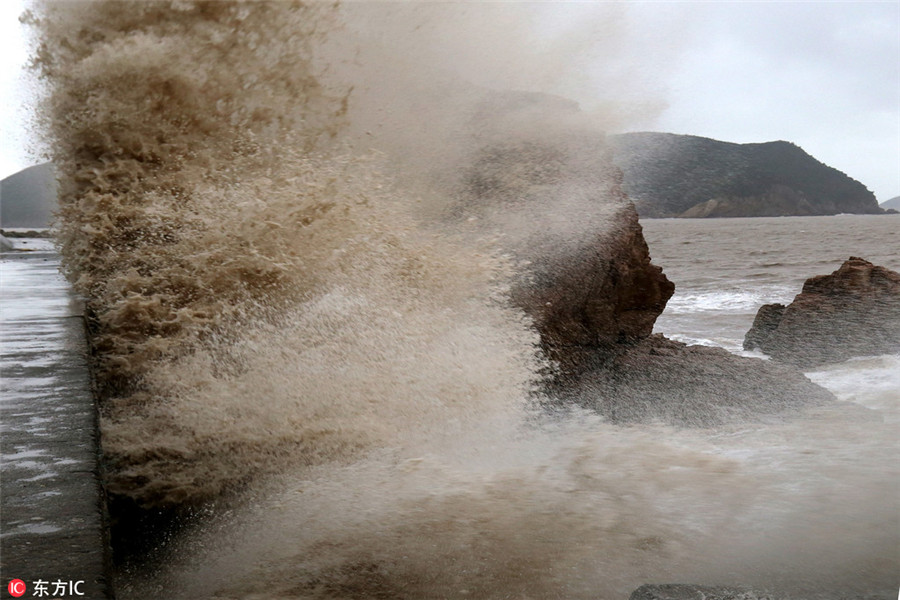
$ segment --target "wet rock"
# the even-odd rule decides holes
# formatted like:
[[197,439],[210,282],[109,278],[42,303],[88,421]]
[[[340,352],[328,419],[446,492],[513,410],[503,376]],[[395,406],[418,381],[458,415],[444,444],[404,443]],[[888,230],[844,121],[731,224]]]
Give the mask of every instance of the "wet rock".
[[674,285],[651,260],[634,205],[622,190],[622,173],[614,163],[612,149],[603,133],[590,132],[586,124],[577,124],[577,108],[549,96],[515,93],[493,93],[476,112],[472,135],[478,149],[469,158],[461,178],[459,213],[482,224],[485,230],[502,236],[501,245],[517,259],[521,276],[512,290],[513,300],[526,311],[540,332],[546,350],[555,358],[567,354],[567,347],[593,347],[642,339],[650,335],[655,321],[674,291]]
[[764,360],[736,356],[721,348],[688,345],[668,339],[661,335],[655,335],[634,344],[621,344],[602,351],[586,350],[570,354],[566,368],[559,373],[551,386],[552,395],[563,402],[589,409],[616,423],[630,423],[659,421],[679,426],[714,426],[729,422],[782,416],[798,408],[824,404],[836,400],[831,393],[812,382],[794,368]]
[[[778,594],[747,588],[728,586],[708,586],[689,584],[645,584],[636,589],[630,596],[628,600],[789,600],[797,597],[792,595]],[[817,593],[814,597],[818,600],[890,600],[890,596],[881,594],[848,594],[838,592],[830,594]]]
[[526,312],[540,333],[542,346],[556,368],[546,384],[549,407],[576,405],[593,410],[616,422],[664,421],[680,425],[709,426],[729,421],[778,414],[797,407],[834,400],[833,396],[790,367],[733,355],[724,350],[683,344],[652,335],[653,325],[676,288],[652,262],[635,209],[622,188],[622,173],[614,163],[610,144],[602,134],[562,128],[540,128],[540,136],[521,124],[563,120],[539,116],[560,112],[558,105],[529,96],[516,96],[516,103],[492,96],[502,106],[477,127],[478,150],[469,156],[460,178],[456,218],[497,237],[504,250],[515,258],[519,275],[511,290],[512,300]]
[[775,600],[775,597],[766,593],[747,589],[715,586],[716,587],[687,584],[648,584],[640,587],[631,594],[629,600]]
[[617,212],[615,226],[608,229],[591,243],[560,256],[543,268],[538,264],[532,269],[540,274],[527,286],[521,286],[514,291],[514,298],[533,319],[549,352],[557,359],[564,360],[573,348],[589,347],[603,348],[611,344],[632,342],[648,337],[652,332],[654,323],[674,291],[674,284],[668,280],[659,267],[653,265],[634,209],[629,205]]
[[537,95],[491,94],[476,114],[470,132],[475,149],[463,158],[454,174],[457,188],[452,218],[493,239],[515,260],[517,277],[511,289],[511,298],[530,318],[540,334],[542,347],[554,366],[545,381],[547,409],[579,405],[620,423],[660,421],[687,426],[712,426],[726,422],[771,416],[812,404],[834,401],[834,397],[789,366],[733,355],[722,349],[686,345],[650,334],[675,287],[652,261],[634,206],[623,190],[623,175],[613,160],[612,144],[604,135],[577,124],[577,108]]
[[852,257],[830,275],[812,277],[806,281],[801,292],[789,306],[775,304],[762,306],[744,340],[744,349],[759,349],[778,361],[805,368],[846,360],[855,356],[887,354],[900,352],[900,274],[857,257]]
[[760,348],[778,327],[782,320],[786,309],[785,305],[778,303],[764,305],[760,308],[754,320],[752,327],[745,336],[743,345],[744,349],[751,350]]

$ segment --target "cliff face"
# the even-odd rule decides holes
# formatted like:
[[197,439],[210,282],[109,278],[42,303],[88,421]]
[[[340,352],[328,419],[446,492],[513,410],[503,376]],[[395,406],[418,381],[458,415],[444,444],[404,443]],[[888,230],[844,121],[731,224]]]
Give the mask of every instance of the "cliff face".
[[643,217],[730,217],[830,215],[843,213],[864,214],[883,214],[874,195],[864,185],[841,172],[818,161],[794,144],[782,141],[753,144],[734,144],[701,137],[663,133],[630,133],[610,137],[615,151],[615,162],[624,172],[624,188]]

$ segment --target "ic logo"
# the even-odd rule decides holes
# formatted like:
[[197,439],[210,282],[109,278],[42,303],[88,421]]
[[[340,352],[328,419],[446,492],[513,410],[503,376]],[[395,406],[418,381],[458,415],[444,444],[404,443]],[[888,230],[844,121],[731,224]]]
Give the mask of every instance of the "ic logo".
[[26,586],[25,582],[20,579],[14,579],[9,582],[8,586],[8,590],[11,596],[16,597],[20,597],[24,595],[26,591]]

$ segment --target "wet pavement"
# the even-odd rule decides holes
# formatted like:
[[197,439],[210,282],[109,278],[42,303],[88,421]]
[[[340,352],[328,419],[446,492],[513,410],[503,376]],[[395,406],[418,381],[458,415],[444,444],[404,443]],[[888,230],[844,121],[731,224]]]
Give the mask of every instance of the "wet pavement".
[[0,454],[0,573],[3,597],[7,597],[9,581],[19,578],[25,585],[24,597],[105,599],[109,596],[104,576],[106,559],[103,510],[97,472],[98,451],[96,415],[86,358],[87,347],[81,305],[59,273],[59,258],[48,240],[16,239],[14,246],[31,250],[0,252]]

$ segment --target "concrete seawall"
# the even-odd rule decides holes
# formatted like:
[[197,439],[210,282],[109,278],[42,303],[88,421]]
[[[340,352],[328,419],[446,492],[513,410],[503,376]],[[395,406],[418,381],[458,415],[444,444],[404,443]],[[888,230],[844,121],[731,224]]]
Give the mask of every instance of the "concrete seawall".
[[109,598],[113,595],[106,577],[108,560],[105,508],[98,476],[98,440],[97,419],[86,355],[87,349],[81,305],[58,272],[59,258],[46,240],[15,240],[16,248],[32,248],[31,252],[13,251],[0,253],[0,369],[2,373],[2,395],[0,401],[0,565],[3,598],[10,597],[7,589],[12,579],[23,580],[26,590],[23,597],[41,596],[49,598]]

